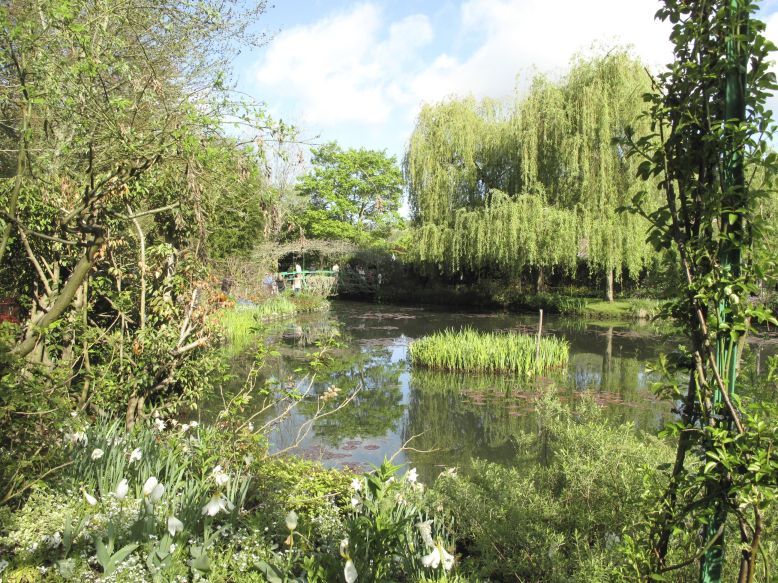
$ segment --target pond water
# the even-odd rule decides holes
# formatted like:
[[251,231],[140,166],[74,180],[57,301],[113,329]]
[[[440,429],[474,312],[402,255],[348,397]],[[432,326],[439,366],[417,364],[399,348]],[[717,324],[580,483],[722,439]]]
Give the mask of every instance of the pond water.
[[[658,401],[650,390],[654,378],[648,367],[663,352],[669,352],[678,341],[662,335],[651,325],[599,322],[553,316],[544,318],[543,333],[565,337],[571,346],[569,367],[554,377],[526,381],[515,377],[436,372],[412,367],[407,359],[408,344],[415,338],[441,329],[467,327],[483,330],[512,330],[536,334],[539,316],[498,313],[472,313],[335,301],[329,311],[271,325],[264,336],[279,354],[269,359],[256,384],[263,387],[266,379],[297,389],[306,396],[276,424],[269,436],[272,452],[290,451],[333,467],[348,466],[360,471],[389,457],[417,468],[422,479],[431,482],[445,467],[466,467],[474,457],[509,463],[516,455],[515,435],[536,428],[533,402],[539,391],[556,385],[562,399],[574,403],[587,394],[606,409],[607,418],[614,422],[632,421],[638,431],[656,432],[672,415],[671,403]],[[312,421],[323,394],[333,386],[340,389],[336,402],[357,391],[348,406]],[[339,346],[327,348],[324,363],[311,375],[310,356],[321,349],[321,342],[337,331]],[[250,362],[249,352],[235,358],[233,365],[237,384],[242,383]],[[283,412],[273,407],[255,420],[256,425]]]

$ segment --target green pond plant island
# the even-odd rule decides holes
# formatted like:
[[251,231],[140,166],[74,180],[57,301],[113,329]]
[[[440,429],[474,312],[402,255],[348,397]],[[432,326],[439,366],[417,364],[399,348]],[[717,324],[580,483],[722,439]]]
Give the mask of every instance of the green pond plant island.
[[479,372],[506,372],[525,376],[540,375],[565,367],[569,357],[569,345],[566,340],[550,336],[540,338],[533,336],[511,332],[504,333],[480,332],[470,329],[463,329],[458,331],[446,330],[425,336],[413,342],[410,346],[409,351],[411,362],[415,365],[437,369]]

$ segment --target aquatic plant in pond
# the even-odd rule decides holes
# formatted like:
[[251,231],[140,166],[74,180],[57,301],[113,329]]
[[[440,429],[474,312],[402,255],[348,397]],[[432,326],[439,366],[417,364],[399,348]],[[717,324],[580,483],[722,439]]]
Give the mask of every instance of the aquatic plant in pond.
[[541,374],[566,366],[569,358],[569,346],[568,341],[551,336],[543,338],[515,333],[478,332],[471,329],[464,329],[459,331],[447,330],[422,337],[411,344],[409,350],[411,362],[415,365],[438,369],[486,372],[509,372],[527,376]]

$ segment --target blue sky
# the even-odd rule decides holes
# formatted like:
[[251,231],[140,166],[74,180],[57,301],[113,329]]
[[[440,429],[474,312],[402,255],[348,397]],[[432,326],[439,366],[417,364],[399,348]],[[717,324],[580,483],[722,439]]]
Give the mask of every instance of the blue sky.
[[[273,38],[265,47],[243,52],[234,63],[238,89],[266,103],[271,114],[299,127],[304,136],[322,141],[337,140],[342,146],[384,149],[400,159],[422,102],[434,103],[451,96],[503,97],[524,86],[536,70],[551,75],[563,74],[575,53],[629,44],[636,55],[655,69],[670,60],[669,26],[652,18],[660,4],[655,0],[379,0],[357,2],[344,0],[278,0],[262,17],[259,27],[273,34]],[[768,23],[768,36],[778,42],[778,0],[763,1],[761,15]]]

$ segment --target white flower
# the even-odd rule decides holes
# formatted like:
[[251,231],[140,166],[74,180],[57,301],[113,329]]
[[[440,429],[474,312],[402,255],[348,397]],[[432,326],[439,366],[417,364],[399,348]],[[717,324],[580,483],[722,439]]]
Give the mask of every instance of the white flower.
[[59,532],[55,532],[54,535],[50,536],[44,538],[44,541],[48,549],[54,549],[60,546],[62,542],[61,534]]
[[174,553],[177,547],[175,543],[172,543],[169,548],[169,552],[170,554]]
[[155,418],[153,423],[155,428],[160,432],[164,431],[166,427],[166,423],[161,419],[159,418]]
[[352,489],[357,492],[361,490],[362,488],[362,480],[356,477],[352,479],[351,484]]
[[408,482],[413,483],[417,482],[418,474],[416,468],[412,468],[407,472],[406,472],[405,476]]
[[103,457],[104,453],[104,451],[103,450],[99,448],[95,448],[91,454],[91,459],[93,460],[97,460]]
[[142,452],[140,448],[135,448],[131,453],[129,459],[129,463],[133,463],[135,461],[140,461],[142,458]]
[[170,516],[167,521],[167,528],[171,536],[175,536],[176,532],[182,532],[184,526],[182,522],[174,516]]
[[165,490],[164,484],[158,483],[154,488],[149,496],[151,502],[156,502],[160,500],[164,494]]
[[249,432],[253,432],[254,430],[254,426],[253,422],[249,422],[248,424],[248,428]]
[[189,424],[185,423],[181,425],[181,429],[184,433],[188,431],[190,427]]
[[189,424],[192,429],[196,428],[199,424],[197,421],[193,421]]
[[351,498],[351,503],[353,507],[358,511],[362,504],[362,500],[361,498],[358,494],[354,494]]
[[75,432],[73,433],[69,433],[65,434],[65,438],[69,441],[74,444],[80,444],[84,446],[88,445],[88,438],[85,432]]
[[290,531],[294,531],[297,527],[298,523],[298,515],[292,509],[287,515],[285,521],[287,527]]
[[435,544],[432,538],[431,532],[432,518],[422,522],[417,523],[416,526],[419,530],[422,538],[425,544],[429,547],[434,547]]
[[122,479],[119,483],[116,488],[115,493],[116,498],[120,499],[124,499],[127,495],[129,489],[128,484],[128,479]]
[[202,509],[202,514],[205,515],[214,516],[221,511],[229,512],[229,511],[233,510],[234,506],[230,501],[220,494],[214,494],[208,502]]
[[78,412],[76,411],[71,411],[70,415],[74,418],[78,416]]
[[358,575],[353,561],[350,559],[346,561],[344,569],[344,573],[345,579],[347,583],[354,583],[357,579]]
[[151,476],[145,481],[143,488],[143,495],[146,496],[152,495],[151,494],[158,484],[157,477]]
[[451,570],[454,564],[454,557],[447,552],[440,544],[437,544],[431,553],[421,558],[423,566],[428,568],[437,569],[442,562],[445,571]]
[[86,499],[87,503],[93,506],[97,504],[97,501],[95,497],[88,493],[84,490],[83,493],[85,499]]
[[349,542],[348,538],[345,538],[341,540],[340,545],[340,554],[345,558],[349,557],[348,556],[348,548]]
[[223,471],[221,466],[217,465],[212,471],[212,475],[218,487],[222,487],[228,483],[230,478],[228,474]]

